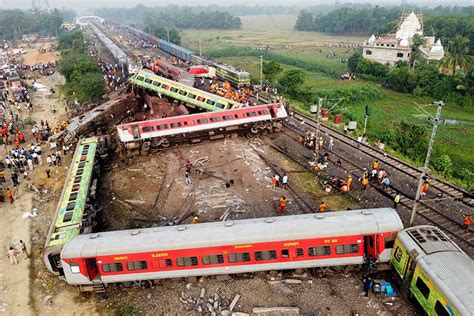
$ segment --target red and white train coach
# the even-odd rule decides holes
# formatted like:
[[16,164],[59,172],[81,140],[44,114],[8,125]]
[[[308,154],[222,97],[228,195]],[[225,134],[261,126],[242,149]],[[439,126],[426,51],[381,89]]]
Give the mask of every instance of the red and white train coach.
[[246,126],[256,132],[261,128],[267,128],[276,127],[279,121],[287,117],[287,113],[285,107],[281,104],[267,104],[258,106],[246,107],[237,109],[209,112],[158,119],[128,123],[119,125],[116,128],[120,140],[125,143],[143,140],[160,139],[172,136],[207,131],[220,130],[224,131],[235,126]]
[[382,263],[389,262],[390,255],[397,232],[403,229],[403,225],[395,210],[388,208],[299,215],[186,225],[161,227],[137,230],[130,230],[80,235],[75,237],[64,246],[61,257],[65,278],[69,284],[80,285],[82,289],[87,289],[92,284],[121,282],[167,278],[252,272],[259,271],[363,264],[365,256],[371,257]]

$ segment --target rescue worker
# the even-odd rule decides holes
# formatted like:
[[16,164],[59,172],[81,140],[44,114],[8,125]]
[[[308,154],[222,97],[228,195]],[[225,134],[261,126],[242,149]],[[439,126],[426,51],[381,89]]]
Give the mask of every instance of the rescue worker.
[[378,170],[379,166],[379,164],[378,160],[375,160],[372,164],[372,168],[376,170]]
[[12,205],[14,201],[13,191],[9,188],[8,187],[6,194],[7,198],[10,202]]
[[467,231],[469,231],[469,227],[472,223],[472,219],[470,215],[468,214],[466,214],[464,215],[463,226],[466,230]]
[[351,189],[352,180],[352,176],[350,174],[348,177],[347,183],[346,181],[347,189],[349,192]]
[[279,215],[284,215],[285,211],[286,213],[286,208],[287,200],[285,196],[282,196],[280,199],[280,208]]
[[18,264],[17,258],[16,255],[16,250],[12,247],[10,247],[7,253],[8,258],[9,256],[10,262],[12,265],[17,264]]
[[361,181],[363,186],[363,190],[366,190],[369,184],[369,180],[368,177],[363,177],[362,181]]
[[199,223],[199,219],[197,215],[195,214],[192,219],[192,224],[196,224]]
[[398,192],[394,198],[394,209],[398,209],[397,208],[400,202],[401,198],[400,192],[399,194]]
[[319,212],[322,213],[326,211],[326,206],[324,202],[322,200],[319,206]]
[[27,258],[29,257],[29,256],[27,248],[25,243],[21,240],[19,241],[20,243],[20,250],[23,254],[24,252]]
[[429,185],[428,180],[425,180],[425,181],[422,186],[421,191],[421,196],[426,196],[429,188],[430,187],[430,183]]
[[288,183],[288,176],[285,174],[282,179],[282,187],[285,191],[287,189]]
[[373,282],[371,277],[369,275],[364,281],[364,291],[365,295],[363,296],[368,297],[369,290],[373,287]]
[[276,176],[273,176],[271,181],[272,183],[272,188],[275,189],[277,184],[277,181]]

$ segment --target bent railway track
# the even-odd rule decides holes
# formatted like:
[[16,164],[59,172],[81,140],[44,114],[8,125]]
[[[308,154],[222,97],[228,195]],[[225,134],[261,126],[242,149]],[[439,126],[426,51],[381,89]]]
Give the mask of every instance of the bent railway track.
[[[445,209],[437,204],[428,203],[433,201],[420,200],[417,214],[424,221],[439,227],[448,233],[459,245],[464,250],[472,257],[474,254],[474,237],[471,230],[469,231],[462,229],[461,223],[448,215]],[[369,146],[361,143],[354,139],[330,127],[320,124],[321,133],[329,135],[339,142],[372,158],[413,179],[418,179],[421,170]],[[443,193],[443,196],[449,199],[458,201],[469,209],[472,209],[473,198],[466,192],[446,182],[431,177],[430,181],[433,189]],[[305,131],[316,129],[316,120],[296,112],[284,125],[289,130],[296,135],[303,136]],[[398,192],[402,197],[400,204],[407,216],[413,205],[415,197],[414,194],[407,193],[394,186],[393,182],[387,190],[384,190],[380,187],[376,185],[371,186],[388,198],[393,199]],[[361,177],[365,166],[353,161],[334,151],[327,151],[330,155],[330,162],[335,163],[334,159],[338,159],[344,161],[348,173]],[[275,148],[294,161],[312,171],[316,174],[308,164],[304,164],[293,157],[282,149]]]

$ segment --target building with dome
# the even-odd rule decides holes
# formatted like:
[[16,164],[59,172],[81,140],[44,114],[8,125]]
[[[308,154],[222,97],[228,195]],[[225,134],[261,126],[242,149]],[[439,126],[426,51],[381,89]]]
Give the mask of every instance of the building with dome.
[[402,17],[396,33],[379,36],[372,35],[368,40],[364,42],[363,49],[363,57],[380,63],[394,65],[398,60],[409,61],[412,49],[412,40],[415,34],[425,37],[425,45],[419,48],[423,57],[429,60],[441,60],[444,56],[444,49],[439,39],[435,42],[435,37],[423,36],[423,20],[422,15],[418,15],[413,12]]

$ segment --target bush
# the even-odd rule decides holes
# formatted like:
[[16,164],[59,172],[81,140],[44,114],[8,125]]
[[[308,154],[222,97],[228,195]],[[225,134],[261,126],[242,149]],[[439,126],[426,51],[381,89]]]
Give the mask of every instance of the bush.
[[452,160],[449,155],[445,154],[433,158],[432,165],[435,170],[439,172],[446,177],[448,177],[452,174],[453,170],[453,164]]
[[364,84],[364,85],[356,87],[352,86],[336,88],[317,89],[313,90],[313,92],[317,98],[321,97],[326,98],[339,98],[343,97],[345,102],[369,101],[370,100],[378,100],[383,98],[383,94],[376,88],[368,84]]

